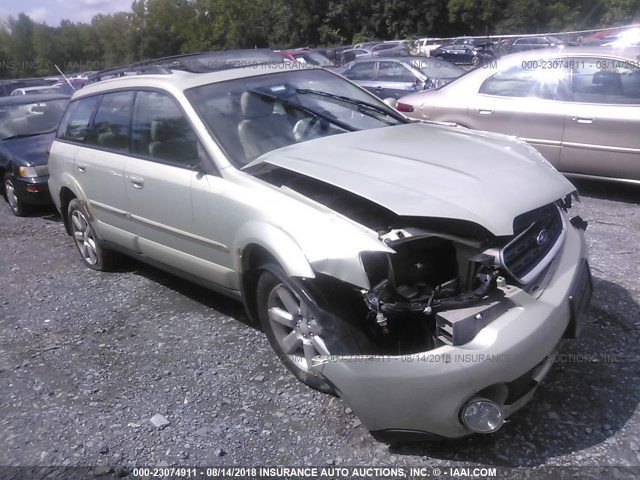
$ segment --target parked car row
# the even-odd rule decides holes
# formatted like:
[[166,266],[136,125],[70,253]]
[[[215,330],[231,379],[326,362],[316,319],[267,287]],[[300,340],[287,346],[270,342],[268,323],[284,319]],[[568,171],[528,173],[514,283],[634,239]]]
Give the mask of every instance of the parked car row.
[[[298,68],[274,52],[224,52],[222,63],[213,54],[172,57],[170,62],[124,67],[95,75],[92,82],[74,94],[59,123],[49,153],[49,193],[85,266],[99,271],[111,268],[124,253],[243,301],[249,317],[260,325],[281,361],[300,380],[314,389],[340,395],[379,441],[453,438],[495,431],[532,398],[564,340],[577,336],[592,290],[584,236],[586,222],[568,215],[576,188],[524,142],[508,137],[408,118],[344,77],[321,67]],[[42,97],[19,113],[42,122],[46,101],[69,99]],[[34,138],[30,131],[7,131],[3,143]],[[43,177],[47,172],[28,162],[24,169]],[[398,68],[379,58],[374,71]],[[252,58],[263,58],[265,69],[243,63]],[[26,101],[27,96],[10,98],[11,102]],[[280,59],[281,68],[267,68]]]

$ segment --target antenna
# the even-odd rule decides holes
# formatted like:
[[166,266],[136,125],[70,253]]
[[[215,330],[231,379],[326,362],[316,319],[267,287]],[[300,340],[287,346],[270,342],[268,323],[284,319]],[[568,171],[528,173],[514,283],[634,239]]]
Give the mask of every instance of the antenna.
[[69,80],[64,74],[58,66],[54,64],[54,66],[57,70],[62,76],[66,82],[72,89],[73,91],[77,91]]

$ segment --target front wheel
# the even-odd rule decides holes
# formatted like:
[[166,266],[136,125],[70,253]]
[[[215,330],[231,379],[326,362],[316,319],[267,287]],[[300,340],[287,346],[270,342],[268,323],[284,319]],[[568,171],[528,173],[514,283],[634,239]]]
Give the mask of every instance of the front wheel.
[[4,191],[5,197],[11,209],[12,213],[16,216],[20,217],[25,216],[27,212],[27,208],[22,200],[18,196],[14,183],[14,180],[11,174],[7,173],[4,177]]
[[102,271],[110,270],[114,266],[116,258],[115,253],[104,248],[100,243],[94,229],[89,220],[89,215],[79,199],[74,199],[69,203],[68,210],[68,219],[74,241],[80,253],[84,264],[95,270]]
[[309,304],[304,299],[309,292],[296,293],[298,290],[292,287],[283,270],[276,265],[269,265],[263,270],[257,286],[257,305],[261,326],[272,347],[286,367],[301,381],[312,388],[325,393],[335,394],[333,387],[319,374],[312,369],[313,358],[318,355],[358,354],[359,349],[355,342],[357,336],[348,323],[330,314],[320,319],[315,316]]

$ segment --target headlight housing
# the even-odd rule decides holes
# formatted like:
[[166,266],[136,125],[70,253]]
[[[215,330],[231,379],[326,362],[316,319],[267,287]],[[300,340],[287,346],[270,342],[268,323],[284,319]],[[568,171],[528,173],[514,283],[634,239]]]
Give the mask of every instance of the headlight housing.
[[40,177],[49,175],[48,165],[39,165],[37,166],[21,166],[18,168],[18,172],[21,177],[30,178]]

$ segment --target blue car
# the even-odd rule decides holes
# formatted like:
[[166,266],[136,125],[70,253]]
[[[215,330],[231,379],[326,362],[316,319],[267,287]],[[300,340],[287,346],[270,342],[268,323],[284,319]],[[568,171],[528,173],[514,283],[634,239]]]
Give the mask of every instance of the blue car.
[[57,128],[69,102],[69,95],[47,94],[45,95],[23,95],[0,98],[0,176],[2,180],[0,190],[15,216],[23,216],[28,212],[31,206],[52,204],[48,187],[48,150],[53,140]]

